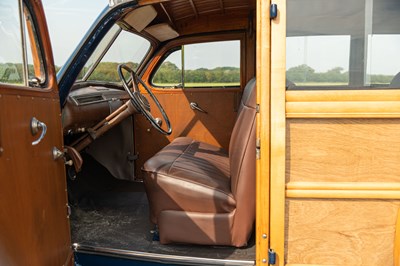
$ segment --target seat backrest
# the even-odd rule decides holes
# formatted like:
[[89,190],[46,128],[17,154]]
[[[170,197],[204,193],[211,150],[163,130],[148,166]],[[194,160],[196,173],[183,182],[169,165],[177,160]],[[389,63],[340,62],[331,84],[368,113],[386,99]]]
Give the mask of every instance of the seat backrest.
[[255,217],[255,190],[256,168],[256,135],[255,131],[256,125],[256,81],[254,77],[247,84],[244,90],[235,125],[232,134],[229,147],[230,170],[231,176],[231,189],[236,201],[236,209],[233,232],[233,237],[240,237],[244,234],[249,235],[252,229]]
[[389,85],[389,88],[399,88],[400,86],[400,72],[396,74]]

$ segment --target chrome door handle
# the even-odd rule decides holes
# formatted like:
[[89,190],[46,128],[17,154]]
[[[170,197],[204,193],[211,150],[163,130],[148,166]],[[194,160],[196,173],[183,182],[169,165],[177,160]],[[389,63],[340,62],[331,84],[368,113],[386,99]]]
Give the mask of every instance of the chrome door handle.
[[47,130],[47,128],[46,124],[38,120],[38,119],[34,117],[31,119],[31,123],[30,126],[32,135],[35,136],[41,129],[41,133],[38,139],[32,142],[32,145],[36,145],[39,144],[46,134]]
[[193,102],[191,102],[190,105],[191,109],[199,111],[204,113],[207,114],[207,111],[206,111],[199,107],[197,103]]

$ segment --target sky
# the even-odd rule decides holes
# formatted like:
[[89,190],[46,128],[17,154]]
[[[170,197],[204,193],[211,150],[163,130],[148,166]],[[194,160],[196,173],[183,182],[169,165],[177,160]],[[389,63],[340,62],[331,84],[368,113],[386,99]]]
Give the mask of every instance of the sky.
[[[99,14],[108,5],[108,0],[42,0],[47,18],[56,66],[63,65]],[[346,71],[349,65],[349,36],[310,36],[308,37],[288,37],[287,42],[287,69],[303,64],[307,64],[318,72],[324,72],[335,67],[341,67]],[[390,36],[381,34],[369,39],[367,67],[369,74],[388,74],[393,75],[400,71],[400,34]],[[17,62],[21,60],[21,51],[17,50],[21,41],[18,32],[18,21],[14,15],[17,11],[16,0],[0,0],[0,45],[2,50],[8,51],[0,56],[0,62]],[[217,55],[223,55],[224,58],[228,58],[228,66],[238,65],[238,58],[229,55],[229,49],[223,50],[208,48],[207,54],[213,59],[213,63],[208,62],[208,67],[216,64]],[[199,53],[197,65],[185,67],[189,68],[201,67],[208,60]],[[200,52],[203,48],[196,48]]]
[[63,65],[66,61],[92,24],[101,12],[108,4],[108,0],[42,0],[46,16],[52,44],[54,56],[55,64],[59,66]]

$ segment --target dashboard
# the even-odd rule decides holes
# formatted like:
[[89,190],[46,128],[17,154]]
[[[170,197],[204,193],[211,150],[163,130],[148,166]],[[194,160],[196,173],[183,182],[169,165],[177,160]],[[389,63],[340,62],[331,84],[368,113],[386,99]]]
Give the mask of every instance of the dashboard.
[[62,111],[62,117],[63,131],[64,135],[72,135],[86,132],[88,128],[92,127],[96,124],[101,121],[114,111],[120,107],[123,103],[129,99],[129,95],[125,92],[127,91],[99,86],[90,86],[88,87],[80,88],[71,92],[68,97],[65,105]]

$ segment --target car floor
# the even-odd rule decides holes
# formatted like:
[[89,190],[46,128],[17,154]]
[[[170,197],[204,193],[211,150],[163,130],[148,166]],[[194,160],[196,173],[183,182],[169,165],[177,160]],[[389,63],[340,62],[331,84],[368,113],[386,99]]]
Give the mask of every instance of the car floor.
[[218,259],[255,261],[255,243],[253,236],[247,247],[241,248],[214,246],[184,245],[162,245],[157,241],[153,239],[152,231],[154,227],[149,220],[149,209],[143,183],[118,180],[111,176],[108,171],[88,155],[84,155],[84,167],[75,180],[68,180],[68,193],[72,211],[70,219],[71,225],[72,242],[87,246],[153,253],[160,254]]

